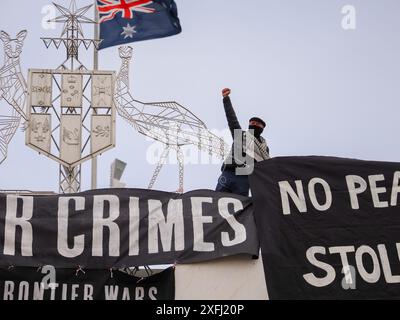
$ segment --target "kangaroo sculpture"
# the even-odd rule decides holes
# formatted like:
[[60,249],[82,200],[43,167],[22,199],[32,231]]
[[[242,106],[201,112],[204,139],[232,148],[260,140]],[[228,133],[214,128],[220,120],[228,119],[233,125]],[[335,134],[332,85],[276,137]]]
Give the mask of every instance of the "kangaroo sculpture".
[[[27,94],[27,85],[21,71],[20,60],[24,41],[27,35],[27,31],[23,30],[17,34],[15,39],[10,38],[9,34],[4,31],[0,31],[0,38],[4,46],[4,64],[0,69],[0,164],[6,159],[7,155],[8,146],[15,134],[19,126],[22,116],[26,121],[26,115],[23,108],[25,106]],[[3,100],[9,105],[7,106],[2,104]]]

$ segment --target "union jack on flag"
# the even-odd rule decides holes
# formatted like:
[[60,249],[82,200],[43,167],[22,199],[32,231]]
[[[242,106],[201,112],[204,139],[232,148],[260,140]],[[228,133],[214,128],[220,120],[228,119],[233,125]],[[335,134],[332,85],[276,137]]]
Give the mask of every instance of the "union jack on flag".
[[121,12],[123,18],[128,19],[133,19],[133,12],[154,13],[156,10],[153,8],[145,7],[153,3],[153,1],[145,0],[98,0],[99,5],[98,6],[98,10],[101,15],[100,23],[113,19],[117,13]]
[[181,28],[176,5],[173,0],[97,0],[97,6],[99,14],[100,30],[100,38],[103,40],[100,46],[100,49],[136,41],[140,41],[171,36],[181,32]]

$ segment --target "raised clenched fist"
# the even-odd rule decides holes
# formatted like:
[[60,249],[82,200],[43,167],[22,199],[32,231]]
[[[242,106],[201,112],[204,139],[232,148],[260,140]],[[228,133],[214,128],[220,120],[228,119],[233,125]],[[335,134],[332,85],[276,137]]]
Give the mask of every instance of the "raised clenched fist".
[[229,88],[226,88],[222,90],[222,93],[223,97],[226,97],[230,95],[231,91]]

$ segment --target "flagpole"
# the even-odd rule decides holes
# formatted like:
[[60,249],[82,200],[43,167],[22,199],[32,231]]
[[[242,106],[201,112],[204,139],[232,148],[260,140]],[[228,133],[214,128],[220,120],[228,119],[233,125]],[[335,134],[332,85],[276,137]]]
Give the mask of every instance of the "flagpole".
[[[97,189],[97,156],[96,156],[92,158],[91,167],[91,189]],[[94,30],[94,38],[95,40],[99,39],[99,15],[97,5],[97,0],[94,0],[95,19]],[[98,70],[99,66],[98,51],[95,45],[94,44],[93,66],[93,70]]]

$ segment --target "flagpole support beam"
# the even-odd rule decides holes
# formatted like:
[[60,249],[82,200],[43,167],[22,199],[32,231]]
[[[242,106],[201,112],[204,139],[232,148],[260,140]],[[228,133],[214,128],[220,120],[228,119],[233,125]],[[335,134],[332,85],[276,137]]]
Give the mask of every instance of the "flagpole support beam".
[[[97,156],[92,157],[91,166],[91,189],[93,190],[97,189],[97,180],[98,164],[98,160]],[[97,5],[97,0],[94,0],[94,15],[95,17],[94,22],[95,20],[94,29],[94,37],[95,39],[99,39],[99,17]],[[99,49],[98,45],[93,45],[93,68],[94,70],[98,70],[99,66],[99,58],[98,49]]]

